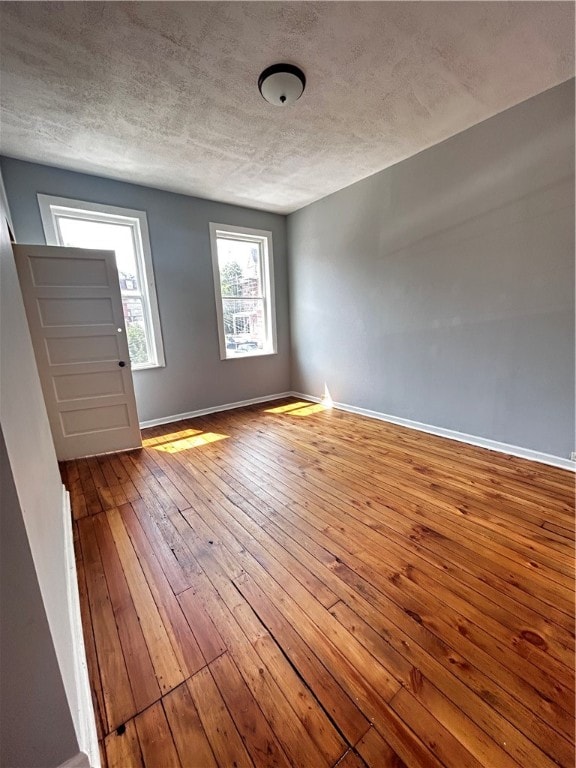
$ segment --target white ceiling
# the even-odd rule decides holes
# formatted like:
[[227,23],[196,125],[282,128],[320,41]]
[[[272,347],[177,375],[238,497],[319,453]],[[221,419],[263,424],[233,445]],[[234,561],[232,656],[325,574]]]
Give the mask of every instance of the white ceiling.
[[[1,2],[0,7],[1,125],[0,152],[6,155],[194,195],[284,213],[296,209],[416,153],[574,75],[574,3],[548,2],[107,2]],[[270,106],[259,95],[256,82],[263,68],[280,61],[297,64],[306,72],[307,90],[294,106],[284,109]]]

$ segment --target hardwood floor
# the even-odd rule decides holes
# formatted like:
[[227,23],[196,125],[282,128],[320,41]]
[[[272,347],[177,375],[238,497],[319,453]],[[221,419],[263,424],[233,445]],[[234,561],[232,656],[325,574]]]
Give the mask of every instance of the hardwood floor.
[[307,403],[288,400],[146,430],[142,451],[67,462],[61,470],[71,493],[85,641],[103,762],[109,768],[195,768],[259,766],[341,767],[432,766],[541,768],[574,765],[574,476],[568,472]]

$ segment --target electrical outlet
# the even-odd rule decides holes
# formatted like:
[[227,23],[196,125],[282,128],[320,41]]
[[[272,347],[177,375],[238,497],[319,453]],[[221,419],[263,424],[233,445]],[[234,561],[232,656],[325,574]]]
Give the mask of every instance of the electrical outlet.
[[576,451],[572,451],[570,455],[570,460],[576,462]]

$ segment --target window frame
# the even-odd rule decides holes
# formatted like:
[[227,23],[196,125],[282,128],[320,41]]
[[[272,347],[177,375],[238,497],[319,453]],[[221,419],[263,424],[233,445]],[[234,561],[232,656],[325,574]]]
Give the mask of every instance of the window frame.
[[140,294],[144,310],[147,339],[151,355],[151,363],[131,363],[132,370],[144,370],[165,367],[165,358],[149,234],[146,212],[127,208],[43,194],[38,194],[37,197],[47,245],[63,246],[57,221],[60,215],[87,221],[93,221],[107,223],[121,223],[131,227],[140,286]]
[[[248,227],[214,223],[210,221],[209,228],[217,320],[220,359],[227,361],[255,357],[259,357],[277,354],[277,338],[274,273],[272,232]],[[264,306],[264,318],[266,333],[266,345],[264,349],[246,353],[239,356],[229,355],[226,345],[226,336],[223,311],[222,292],[218,255],[217,240],[221,234],[227,239],[234,239],[245,242],[259,243],[260,247],[262,294],[257,300],[262,301]],[[246,299],[252,299],[255,297],[246,297]]]

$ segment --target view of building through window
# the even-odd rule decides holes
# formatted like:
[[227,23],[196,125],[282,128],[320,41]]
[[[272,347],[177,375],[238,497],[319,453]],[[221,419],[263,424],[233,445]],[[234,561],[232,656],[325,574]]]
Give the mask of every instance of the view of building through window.
[[264,350],[267,344],[266,316],[262,269],[262,243],[248,240],[229,239],[219,234],[217,240],[218,264],[220,275],[223,320],[226,343],[226,357],[240,356]]
[[109,223],[59,215],[57,220],[62,246],[111,250],[115,251],[120,285],[130,358],[133,367],[144,366],[154,364],[147,321],[145,304],[146,298],[143,288],[135,245],[132,225]]

